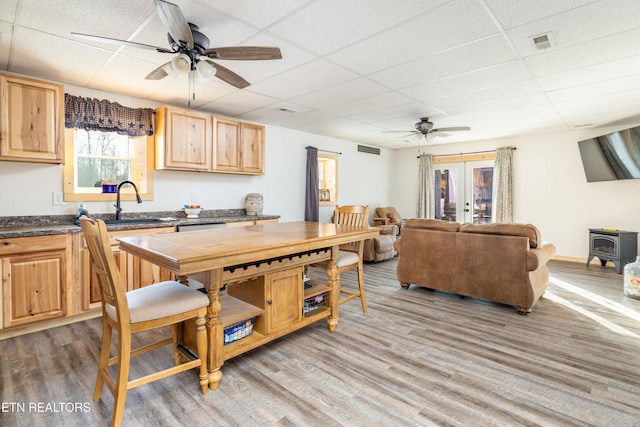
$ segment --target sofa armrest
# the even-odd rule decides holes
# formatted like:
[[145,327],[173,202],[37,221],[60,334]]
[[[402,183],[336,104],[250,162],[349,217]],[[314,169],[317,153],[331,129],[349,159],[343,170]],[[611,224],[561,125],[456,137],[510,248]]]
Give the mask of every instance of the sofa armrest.
[[546,242],[542,242],[542,244],[537,248],[530,249],[527,258],[527,271],[534,271],[540,266],[544,265],[555,255],[556,251],[556,247],[551,243]]
[[399,230],[399,229],[397,225],[381,225],[383,226],[378,226],[380,229],[380,235],[390,235],[394,237],[398,236]]

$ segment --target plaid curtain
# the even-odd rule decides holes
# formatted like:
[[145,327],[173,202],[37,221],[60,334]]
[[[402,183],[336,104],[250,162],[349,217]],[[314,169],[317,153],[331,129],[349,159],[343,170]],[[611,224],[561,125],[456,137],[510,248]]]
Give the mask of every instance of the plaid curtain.
[[69,95],[65,93],[65,127],[83,129],[89,131],[113,132],[134,137],[143,136],[151,136],[154,132],[154,110],[149,108],[133,108],[125,107],[107,100],[92,99]]

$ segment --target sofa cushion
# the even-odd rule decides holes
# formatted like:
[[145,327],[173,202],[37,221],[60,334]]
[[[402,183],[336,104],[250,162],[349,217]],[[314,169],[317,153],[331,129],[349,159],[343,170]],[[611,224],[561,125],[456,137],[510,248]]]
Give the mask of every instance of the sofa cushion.
[[476,224],[466,223],[461,225],[459,231],[465,233],[492,234],[514,236],[520,236],[529,238],[530,248],[536,248],[542,243],[540,231],[533,224],[508,224],[504,223]]
[[460,229],[460,224],[455,222],[451,222],[435,219],[428,219],[420,218],[418,219],[408,219],[405,223],[404,227],[411,228],[418,228],[435,230],[442,231],[456,232]]

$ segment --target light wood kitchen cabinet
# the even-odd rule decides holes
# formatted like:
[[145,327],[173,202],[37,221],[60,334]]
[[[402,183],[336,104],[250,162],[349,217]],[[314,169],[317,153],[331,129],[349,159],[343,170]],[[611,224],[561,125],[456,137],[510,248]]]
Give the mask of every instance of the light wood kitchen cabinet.
[[[119,271],[128,291],[163,281],[173,279],[172,273],[153,264],[119,250],[117,238],[136,235],[164,233],[176,231],[173,226],[153,229],[138,229],[122,231],[108,231],[109,239],[114,256],[118,265]],[[80,232],[77,236],[80,241],[80,276],[82,292],[82,310],[88,310],[100,307],[101,299],[97,277],[91,265],[90,254],[83,236]]]
[[243,122],[194,111],[170,107],[161,107],[156,110],[156,169],[227,173],[255,175],[264,173],[264,141],[265,137],[264,126]]
[[72,268],[71,235],[61,235],[26,237],[3,239],[0,243],[0,271],[2,279],[2,302],[0,306],[2,311],[2,328],[9,328],[67,315],[67,309],[70,305]]
[[0,74],[0,160],[51,163],[64,163],[64,85],[46,82],[7,74]]
[[264,174],[264,126],[247,123],[216,117],[214,121],[216,154],[215,161],[215,171],[220,172],[224,172],[246,174]]
[[254,331],[263,336],[286,329],[302,320],[303,312],[303,267],[294,268],[267,274],[251,280],[227,286],[227,295],[264,310],[264,315],[258,316],[255,320]]
[[204,171],[211,171],[213,159],[212,154],[213,146],[212,123],[212,117],[207,114],[189,110],[165,107],[156,109],[156,169]]
[[240,123],[241,154],[242,162],[242,172],[250,174],[264,174],[264,140],[265,142],[264,126],[257,125],[246,123]]

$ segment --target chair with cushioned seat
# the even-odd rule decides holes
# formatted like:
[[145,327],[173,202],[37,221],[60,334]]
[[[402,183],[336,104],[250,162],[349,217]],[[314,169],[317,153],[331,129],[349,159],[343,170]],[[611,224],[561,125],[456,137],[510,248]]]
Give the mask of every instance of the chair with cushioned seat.
[[[122,424],[127,390],[194,368],[199,367],[199,382],[202,394],[206,394],[208,390],[207,355],[207,339],[205,329],[205,318],[209,301],[208,297],[197,290],[174,281],[166,281],[127,292],[114,257],[104,221],[82,217],[80,221],[98,281],[102,298],[102,340],[97,379],[94,394],[94,401],[100,398],[105,382],[115,398],[111,426],[118,426]],[[130,359],[169,344],[173,344],[173,355],[175,366],[129,381]],[[178,333],[181,323],[194,319],[196,327],[196,343],[197,359],[185,361],[186,357],[178,349]],[[132,351],[132,334],[169,325],[172,338],[167,338]],[[110,358],[111,339],[113,331],[118,333],[118,355]],[[115,381],[109,374],[107,368],[114,364],[118,365]]]
[[[337,263],[338,274],[347,270],[357,269],[358,285],[358,291],[345,290],[341,282],[340,293],[347,296],[338,300],[340,305],[356,298],[360,298],[363,312],[367,312],[366,300],[364,288],[363,267],[363,258],[364,240],[340,245],[339,256]],[[347,206],[336,206],[333,218],[334,224],[341,225],[368,226],[369,216],[369,205],[357,205]],[[327,262],[312,265],[315,267],[327,268]]]

